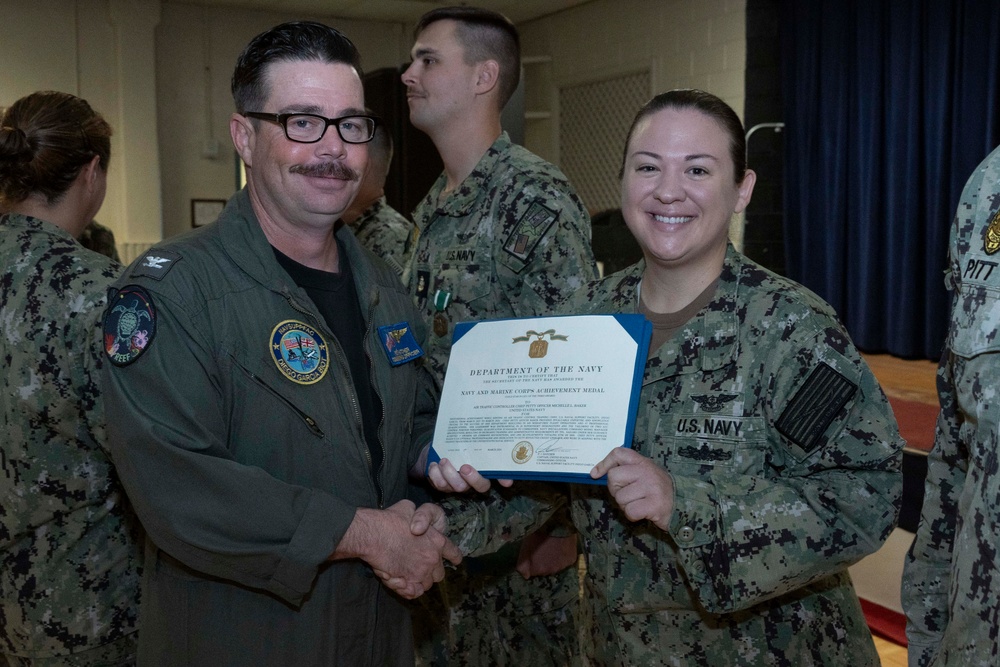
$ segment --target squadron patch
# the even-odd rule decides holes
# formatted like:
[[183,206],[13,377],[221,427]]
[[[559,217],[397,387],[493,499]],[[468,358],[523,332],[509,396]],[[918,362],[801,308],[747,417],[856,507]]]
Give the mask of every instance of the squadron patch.
[[998,210],[991,220],[987,228],[984,241],[984,249],[987,255],[991,255],[1000,250],[1000,210]]
[[316,329],[304,323],[293,320],[285,320],[277,325],[272,331],[270,343],[270,350],[276,365],[283,375],[297,384],[308,385],[316,383],[324,377],[328,369],[328,345]]
[[533,202],[504,243],[504,250],[521,261],[525,261],[530,256],[534,249],[541,240],[558,217],[557,213],[538,202]]
[[396,324],[378,327],[379,336],[391,366],[398,366],[421,356],[425,354],[413,335],[411,328],[407,322],[401,322]]
[[853,396],[857,390],[857,385],[825,363],[820,363],[813,371],[786,407],[776,423],[777,430],[807,452],[812,450],[833,420],[843,407]]
[[131,285],[119,289],[109,300],[103,323],[103,338],[105,351],[111,363],[117,366],[125,366],[135,361],[151,344],[156,332],[156,310],[148,293],[143,287]]

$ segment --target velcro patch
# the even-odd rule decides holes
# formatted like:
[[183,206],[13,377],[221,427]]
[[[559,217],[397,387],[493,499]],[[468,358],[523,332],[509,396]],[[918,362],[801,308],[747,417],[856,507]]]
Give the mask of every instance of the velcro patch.
[[151,344],[156,332],[156,310],[148,293],[144,288],[136,285],[130,285],[120,289],[109,300],[103,323],[103,340],[106,353],[111,363],[117,366],[125,366],[135,361]]
[[378,327],[379,336],[391,366],[398,366],[423,356],[424,352],[416,340],[408,323],[404,321],[396,324]]
[[183,257],[178,253],[167,250],[160,250],[153,248],[148,251],[136,264],[132,271],[131,276],[136,277],[144,276],[159,280],[163,278],[167,273]]
[[812,372],[784,410],[775,425],[779,432],[808,453],[812,450],[838,413],[857,391],[857,385],[825,363],[820,363]]
[[537,245],[545,235],[559,215],[539,202],[533,202],[504,243],[504,250],[521,261],[526,261]]

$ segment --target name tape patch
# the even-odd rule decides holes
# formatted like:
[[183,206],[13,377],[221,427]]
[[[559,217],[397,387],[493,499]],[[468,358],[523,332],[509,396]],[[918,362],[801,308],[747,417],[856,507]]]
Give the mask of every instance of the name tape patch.
[[424,354],[422,349],[416,340],[408,323],[404,321],[396,324],[378,327],[378,334],[391,366],[398,366],[418,358]]

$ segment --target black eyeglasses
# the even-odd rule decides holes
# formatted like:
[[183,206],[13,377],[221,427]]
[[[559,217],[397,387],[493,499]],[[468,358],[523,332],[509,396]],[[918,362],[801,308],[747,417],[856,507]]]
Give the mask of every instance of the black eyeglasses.
[[286,136],[289,140],[301,143],[314,143],[321,140],[329,126],[333,125],[344,142],[354,144],[368,143],[373,138],[378,121],[375,116],[355,115],[336,118],[327,118],[319,115],[302,113],[286,113],[278,114],[258,112],[244,112],[243,116],[274,122],[282,126]]

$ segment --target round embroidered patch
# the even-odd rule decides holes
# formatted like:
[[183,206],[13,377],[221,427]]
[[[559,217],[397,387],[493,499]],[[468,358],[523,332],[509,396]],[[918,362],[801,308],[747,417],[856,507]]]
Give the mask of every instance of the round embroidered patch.
[[105,315],[103,327],[104,347],[110,361],[117,366],[125,366],[135,361],[151,345],[156,329],[156,311],[148,292],[140,286],[130,285],[120,289],[110,301]]
[[279,370],[288,378],[294,382],[305,385],[316,383],[324,377],[328,369],[328,345],[316,329],[299,321],[287,320],[278,324],[272,331],[270,345],[272,356]]

